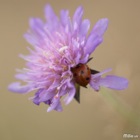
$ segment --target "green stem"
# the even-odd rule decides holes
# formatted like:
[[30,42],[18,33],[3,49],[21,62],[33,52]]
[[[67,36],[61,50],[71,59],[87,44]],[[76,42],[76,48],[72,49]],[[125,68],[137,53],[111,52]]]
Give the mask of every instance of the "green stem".
[[119,114],[120,114],[126,119],[130,122],[136,124],[136,125],[140,125],[140,114],[136,113],[135,111],[130,108],[130,106],[129,106],[125,103],[119,99],[119,97],[112,93],[110,93],[110,91],[106,89],[104,89],[102,90],[102,94],[105,98],[104,99],[109,103],[116,109]]

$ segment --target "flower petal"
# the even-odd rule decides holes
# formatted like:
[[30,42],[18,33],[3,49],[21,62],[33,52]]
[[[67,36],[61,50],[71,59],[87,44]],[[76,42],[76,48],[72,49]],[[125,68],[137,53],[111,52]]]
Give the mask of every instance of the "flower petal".
[[112,68],[107,68],[109,69],[106,69],[99,73],[92,75],[93,79],[97,77],[99,77],[104,74],[109,72],[112,71]]
[[8,86],[8,88],[9,90],[16,93],[23,93],[21,94],[26,93],[27,93],[31,91],[31,87],[29,85],[21,86],[22,85],[18,82],[16,82],[11,84]]
[[95,25],[92,31],[92,33],[93,33],[101,37],[102,35],[103,37],[103,35],[106,30],[108,26],[108,19],[106,18],[102,18],[104,19],[100,19]]
[[86,64],[89,58],[89,54],[86,55],[79,60],[79,63],[85,64],[85,62]]
[[85,21],[84,19],[80,27],[79,33],[81,37],[85,37],[86,36],[88,31],[90,27],[90,22],[87,18]]
[[51,20],[55,18],[56,18],[56,16],[51,6],[48,4],[47,6],[46,4],[45,11],[45,15],[47,20]]
[[74,97],[76,92],[76,89],[74,83],[70,82],[72,83],[69,83],[68,94],[64,100],[66,105],[70,103]]
[[101,86],[102,86],[113,89],[120,90],[126,89],[128,86],[128,80],[122,77],[121,77],[110,75],[106,76],[105,78],[101,78],[99,83],[100,85]]
[[103,40],[102,37],[100,37],[96,34],[93,33],[91,34],[90,35],[88,38],[85,46],[84,49],[85,54],[89,54],[90,55],[96,48]]
[[28,76],[26,74],[18,73],[20,74],[16,74],[15,77],[20,80],[24,80],[23,81],[28,79]]
[[69,15],[69,11],[67,10],[61,10],[60,15],[61,23],[64,27],[70,24]]
[[54,31],[54,29],[56,29],[59,23],[58,17],[57,17],[52,8],[50,5],[47,5],[45,8],[45,14],[49,28],[49,29]]
[[44,31],[44,25],[45,25],[41,19],[37,18],[30,18],[29,22],[30,26],[30,27],[32,31],[37,37],[38,38],[41,40],[43,40],[43,37],[47,36],[46,35]]
[[40,100],[40,102],[44,102],[54,97],[55,96],[55,92],[54,91],[56,90],[51,90],[47,91],[48,90],[44,91],[40,96],[39,102]]
[[59,102],[57,106],[55,108],[56,111],[61,112],[63,110],[62,107],[61,103]]
[[34,104],[39,105],[40,103],[39,99],[40,99],[39,95],[43,92],[44,92],[44,89],[39,89],[35,94],[35,96],[34,97],[30,97],[29,100],[32,100]]
[[112,70],[110,67],[109,69],[107,69],[99,73],[92,75],[91,74],[91,79],[89,85],[90,83],[90,85],[95,91],[99,91],[100,87],[100,80],[102,75]]
[[104,78],[101,78],[101,74],[102,75],[112,70],[111,68],[109,69],[107,69],[101,72],[94,75],[91,75],[91,78],[90,83],[89,83],[92,88],[96,91],[97,91],[101,88],[99,87],[102,86],[109,88],[118,90],[122,90],[126,88],[127,88],[128,84],[128,80],[122,77],[117,76],[109,75]]
[[103,39],[102,37],[107,28],[108,24],[108,19],[106,18],[102,18],[104,19],[99,20],[95,25],[91,33],[88,38],[87,42],[84,49],[86,55],[87,54],[91,54],[96,48],[103,40]]
[[71,27],[72,29],[71,24],[71,22],[69,16],[69,11],[67,10],[61,10],[60,15],[60,19],[61,23],[64,28],[64,32],[68,34],[71,34],[71,29],[72,31]]
[[[60,97],[57,95],[52,99],[52,101],[49,108],[48,108],[47,112],[49,112],[55,109],[56,108],[60,108]],[[57,107],[58,105],[59,107]]]
[[78,25],[81,23],[83,14],[83,7],[79,6],[76,10],[74,14],[73,19],[74,25],[76,23]]
[[97,79],[97,81],[93,80],[90,80],[90,83],[89,83],[92,88],[96,91],[99,91],[100,87],[98,81]]

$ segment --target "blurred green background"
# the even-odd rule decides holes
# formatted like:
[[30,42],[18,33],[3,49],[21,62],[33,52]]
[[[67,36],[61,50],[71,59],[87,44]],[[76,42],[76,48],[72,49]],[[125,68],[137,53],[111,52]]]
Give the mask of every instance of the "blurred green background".
[[[60,0],[0,0],[0,66],[1,64],[0,74],[0,140],[94,140],[123,140],[123,134],[127,134],[138,135],[140,138],[140,61],[140,4],[140,0]],[[97,93],[93,91],[89,86],[88,89],[81,88],[81,104],[79,104],[74,100],[67,106],[63,105],[64,111],[60,113],[53,111],[49,113],[46,112],[48,106],[42,104],[39,106],[34,105],[28,98],[32,96],[33,93],[22,95],[12,93],[7,90],[7,85],[14,81],[15,68],[24,68],[25,62],[17,56],[19,53],[28,54],[26,47],[30,45],[24,40],[23,35],[27,30],[29,28],[28,21],[30,17],[37,17],[44,18],[44,8],[46,3],[50,3],[58,16],[61,9],[69,9],[71,17],[76,9],[81,4],[84,8],[84,18],[88,18],[91,22],[91,28],[100,18],[107,17],[110,21],[108,29],[104,37],[104,41],[96,50],[92,55],[94,57],[93,61],[89,63],[89,67],[99,70],[103,70],[112,67],[113,69],[112,74],[126,77],[129,81],[129,88],[123,91],[114,91],[107,89],[103,89]]]

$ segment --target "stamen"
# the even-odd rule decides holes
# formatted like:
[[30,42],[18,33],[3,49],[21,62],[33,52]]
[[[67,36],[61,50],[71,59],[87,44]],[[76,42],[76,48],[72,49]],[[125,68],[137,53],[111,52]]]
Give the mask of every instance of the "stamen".
[[59,49],[59,51],[60,53],[67,49],[69,47],[67,46],[63,46],[63,47]]

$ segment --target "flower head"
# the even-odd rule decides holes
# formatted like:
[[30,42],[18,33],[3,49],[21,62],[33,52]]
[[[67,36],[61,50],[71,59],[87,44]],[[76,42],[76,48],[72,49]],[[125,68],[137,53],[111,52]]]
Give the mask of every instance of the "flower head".
[[45,6],[45,15],[47,22],[43,22],[40,18],[33,18],[29,20],[30,29],[25,35],[26,40],[31,44],[33,48],[28,48],[30,54],[26,56],[22,55],[19,56],[27,61],[26,67],[21,70],[18,70],[18,74],[16,74],[16,78],[26,83],[23,87],[20,82],[12,83],[9,87],[10,91],[19,93],[23,94],[32,91],[36,91],[35,95],[31,98],[34,103],[38,105],[42,102],[49,105],[48,111],[55,110],[62,111],[62,108],[60,100],[62,96],[67,95],[64,99],[65,103],[69,104],[75,96],[75,98],[79,102],[79,85],[86,87],[88,83],[96,91],[100,91],[100,86],[104,86],[109,88],[119,90],[124,89],[128,86],[128,81],[124,78],[119,77],[110,75],[104,78],[100,77],[105,73],[110,71],[110,69],[101,72],[91,69],[87,66],[87,62],[91,60],[89,56],[95,49],[103,40],[103,35],[107,28],[108,24],[108,19],[104,18],[99,20],[95,25],[90,34],[88,36],[88,32],[90,25],[89,19],[82,20],[83,11],[83,7],[78,7],[74,14],[73,18],[71,20],[69,16],[69,11],[63,9],[60,13],[60,18],[57,17],[50,5]]

